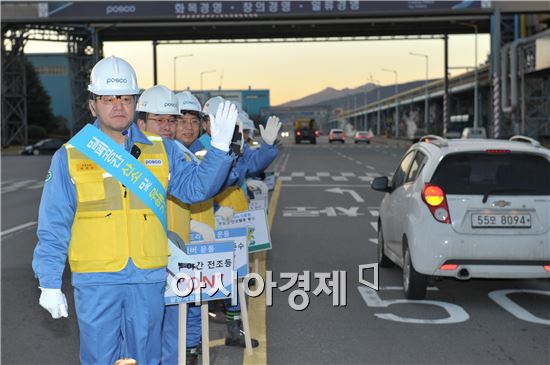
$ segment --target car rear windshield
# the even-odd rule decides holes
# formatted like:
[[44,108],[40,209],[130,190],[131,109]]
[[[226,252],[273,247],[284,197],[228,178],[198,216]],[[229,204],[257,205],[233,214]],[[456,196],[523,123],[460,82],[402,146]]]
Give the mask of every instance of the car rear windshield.
[[342,130],[338,129],[335,129],[331,131],[334,133],[342,133]]
[[459,153],[446,156],[439,165],[431,179],[431,183],[440,186],[446,194],[482,195],[488,193],[496,195],[550,195],[550,162],[542,156],[532,154],[518,153],[491,154],[486,153]]
[[358,132],[358,135],[361,136],[367,136],[367,132]]

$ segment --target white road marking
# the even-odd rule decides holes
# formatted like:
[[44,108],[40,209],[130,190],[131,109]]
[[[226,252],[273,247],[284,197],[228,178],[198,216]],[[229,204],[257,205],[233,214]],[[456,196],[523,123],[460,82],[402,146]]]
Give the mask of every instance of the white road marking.
[[332,180],[335,181],[348,181],[348,178],[344,176],[332,176]]
[[329,177],[330,175],[330,173],[328,172],[317,172],[316,175],[320,177]]
[[342,176],[352,177],[356,176],[354,172],[342,172],[341,175]]
[[368,240],[370,241],[370,242],[377,245],[378,243],[378,239],[372,238]]
[[374,178],[370,176],[359,176],[358,178],[362,181],[367,182],[371,182]]
[[305,176],[305,180],[308,181],[320,181],[320,177],[318,176]]
[[370,222],[371,225],[376,232],[378,232],[378,223],[376,222]]
[[32,222],[28,222],[24,224],[11,228],[1,232],[0,235],[2,236],[16,232],[24,229],[29,228],[36,225],[38,223],[34,221]]
[[293,177],[304,177],[305,175],[305,173],[303,172],[292,172],[291,175]]
[[369,211],[372,216],[377,217],[379,216],[379,211],[377,210],[371,210]]
[[366,165],[366,169],[367,168],[371,170],[375,170],[376,169],[372,166],[368,165]]

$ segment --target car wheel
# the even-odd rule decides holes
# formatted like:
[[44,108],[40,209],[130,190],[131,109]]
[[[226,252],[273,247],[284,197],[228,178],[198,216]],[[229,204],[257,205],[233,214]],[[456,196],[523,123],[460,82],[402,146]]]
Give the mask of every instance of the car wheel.
[[378,239],[377,256],[377,260],[380,267],[388,268],[389,267],[393,267],[394,263],[384,254],[384,241],[383,237],[382,228],[380,224],[378,227]]
[[413,267],[408,246],[406,246],[405,249],[403,261],[403,286],[405,298],[408,299],[415,300],[413,299],[419,300],[424,299],[426,295],[427,283],[427,276],[419,273]]
[[38,149],[34,149],[32,153],[32,154],[36,156],[40,155],[40,150]]

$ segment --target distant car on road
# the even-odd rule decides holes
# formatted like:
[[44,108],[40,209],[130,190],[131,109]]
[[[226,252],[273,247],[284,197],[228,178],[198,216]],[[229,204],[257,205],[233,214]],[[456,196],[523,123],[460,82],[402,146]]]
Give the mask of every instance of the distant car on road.
[[368,144],[370,144],[371,138],[372,140],[373,135],[371,131],[357,131],[354,136],[353,138],[354,140],[355,145],[356,144],[360,142],[364,142]]
[[405,153],[390,182],[387,177],[374,178],[371,188],[386,193],[380,206],[378,225],[378,263],[386,268],[395,264],[403,268],[403,286],[406,299],[424,299],[429,277],[452,277],[463,280],[474,278],[520,279],[533,278],[550,278],[550,151],[529,137],[515,136],[508,141],[487,139],[461,139],[449,140],[436,136],[424,136]]
[[26,155],[54,154],[64,143],[61,139],[44,139],[32,145],[27,145],[21,150],[21,154]]
[[487,138],[486,132],[485,128],[478,128],[469,127],[464,129],[462,132],[461,138],[467,139],[470,138]]
[[345,143],[346,136],[345,132],[341,129],[331,129],[329,133],[329,143],[331,143],[335,141],[340,141],[341,143]]

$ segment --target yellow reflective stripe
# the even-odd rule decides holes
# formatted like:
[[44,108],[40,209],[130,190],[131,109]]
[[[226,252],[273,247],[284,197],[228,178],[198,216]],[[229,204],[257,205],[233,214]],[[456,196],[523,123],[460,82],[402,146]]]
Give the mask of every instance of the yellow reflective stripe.
[[162,141],[162,137],[149,135],[147,137],[150,141],[154,142],[152,141]]

